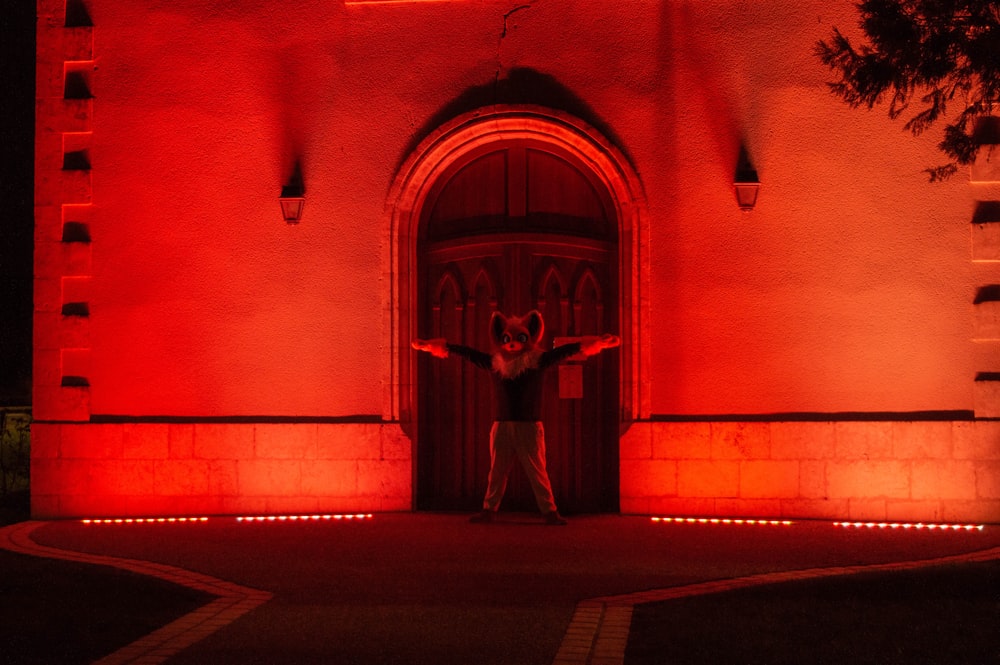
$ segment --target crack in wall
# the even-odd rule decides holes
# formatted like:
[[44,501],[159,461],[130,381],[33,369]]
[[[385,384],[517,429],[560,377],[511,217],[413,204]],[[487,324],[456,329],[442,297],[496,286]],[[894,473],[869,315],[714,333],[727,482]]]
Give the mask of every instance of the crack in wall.
[[503,67],[501,53],[504,40],[508,33],[508,19],[514,14],[522,10],[531,8],[531,4],[521,4],[504,13],[502,17],[502,29],[499,36],[496,54],[496,60],[497,64],[494,83],[494,104],[498,103],[498,89]]

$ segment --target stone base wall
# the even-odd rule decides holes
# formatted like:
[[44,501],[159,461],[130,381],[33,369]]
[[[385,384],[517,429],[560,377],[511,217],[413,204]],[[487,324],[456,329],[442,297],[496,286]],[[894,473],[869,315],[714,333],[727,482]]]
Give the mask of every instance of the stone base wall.
[[970,420],[966,421],[816,422],[636,422],[621,439],[621,509],[623,513],[686,516],[727,516],[870,520],[1000,523],[1000,420]]
[[366,423],[249,424],[219,423],[171,423],[55,424],[37,423],[32,426],[31,488],[33,518],[160,516],[397,511],[412,509],[412,454],[410,441],[396,424]]
[[[1000,523],[1000,420],[959,421],[816,422],[635,422],[621,440],[621,511],[625,514]],[[414,461],[411,441],[395,423],[37,423],[32,425],[31,467],[32,513],[34,518],[113,517],[401,511],[412,510]]]

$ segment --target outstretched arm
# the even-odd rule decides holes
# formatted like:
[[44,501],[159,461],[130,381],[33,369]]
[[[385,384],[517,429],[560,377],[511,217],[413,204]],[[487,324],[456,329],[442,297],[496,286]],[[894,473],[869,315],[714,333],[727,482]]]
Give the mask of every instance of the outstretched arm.
[[434,356],[440,358],[448,358],[449,354],[447,342],[444,338],[429,339],[431,340],[415,339],[410,343],[414,349],[430,353]]
[[584,355],[589,357],[597,354],[606,349],[613,348],[620,345],[620,338],[612,334],[605,334],[597,337],[585,337],[581,342],[581,347],[580,352]]
[[489,370],[492,366],[492,359],[490,355],[463,345],[448,343],[445,338],[435,338],[430,340],[416,339],[410,342],[414,349],[427,352],[438,358],[447,358],[453,355],[466,359],[478,367]]

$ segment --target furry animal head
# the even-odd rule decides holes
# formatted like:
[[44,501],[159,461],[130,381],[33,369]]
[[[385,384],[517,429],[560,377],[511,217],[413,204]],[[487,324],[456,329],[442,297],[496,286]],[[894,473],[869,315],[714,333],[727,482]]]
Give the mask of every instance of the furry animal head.
[[493,367],[505,377],[512,377],[537,364],[538,359],[542,352],[540,344],[544,331],[544,323],[540,312],[534,310],[521,317],[507,317],[498,311],[493,313],[490,325],[490,333],[494,351]]

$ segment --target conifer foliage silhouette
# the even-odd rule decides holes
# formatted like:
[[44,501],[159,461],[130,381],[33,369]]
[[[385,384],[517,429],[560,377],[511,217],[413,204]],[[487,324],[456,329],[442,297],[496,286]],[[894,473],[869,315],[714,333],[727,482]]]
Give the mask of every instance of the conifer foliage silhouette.
[[917,137],[938,120],[945,122],[943,137],[937,147],[950,159],[946,164],[925,169],[932,182],[945,179],[957,172],[959,166],[972,164],[981,150],[992,150],[992,145],[1000,143],[1000,118],[990,117],[1000,100],[1000,3],[996,0],[864,0],[856,4],[864,40],[856,45],[835,26],[829,39],[819,41],[815,47],[815,54],[839,77],[828,84],[833,93],[853,108],[888,104],[888,116],[893,119],[905,116],[904,128]]

